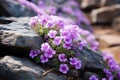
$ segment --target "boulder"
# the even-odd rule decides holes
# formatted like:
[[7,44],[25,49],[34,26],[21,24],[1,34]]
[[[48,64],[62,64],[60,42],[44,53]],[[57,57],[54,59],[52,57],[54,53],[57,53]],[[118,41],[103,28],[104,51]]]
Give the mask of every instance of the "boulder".
[[63,75],[59,75],[52,72],[48,72],[46,75],[42,75],[44,74],[46,70],[45,68],[43,69],[42,67],[35,64],[28,59],[26,58],[20,58],[12,56],[6,56],[1,59],[0,60],[0,76],[4,75],[3,76],[1,79],[1,80],[5,79],[3,80],[66,80],[67,78]]
[[92,11],[90,15],[91,15],[91,19],[92,23],[108,23],[112,22],[114,18],[120,16],[119,13],[120,15],[120,5],[116,5],[112,6],[108,6],[97,9],[93,10]]
[[0,0],[0,5],[1,9],[0,16],[12,16],[16,17],[27,16],[32,16],[36,15],[33,11],[32,9],[27,8],[24,6],[18,3],[17,1],[13,0]]
[[[99,52],[90,50],[89,48],[85,47],[84,46],[83,50],[82,50],[78,52],[80,53],[75,56],[78,57],[82,62],[82,67],[86,70],[88,70],[92,71],[93,69],[93,72],[97,72],[97,70],[103,70],[105,68],[103,59]],[[85,69],[85,68],[86,68],[87,69]]]
[[41,44],[43,40],[42,41],[42,37],[38,36],[37,34],[33,32],[31,28],[28,24],[29,19],[28,17],[24,18],[26,17],[22,18],[17,18],[19,19],[15,18],[17,19],[13,18],[15,19],[11,19],[15,21],[8,24],[1,24],[0,27],[0,45],[3,45],[1,46],[0,46],[2,50],[0,50],[0,51],[4,52],[2,51],[5,51],[9,53],[9,51],[6,51],[6,49],[11,51],[16,54],[16,51],[22,55],[23,53],[23,56],[25,52],[21,53],[23,52],[19,52],[25,50],[29,51],[31,49],[38,49],[40,48],[40,44]]

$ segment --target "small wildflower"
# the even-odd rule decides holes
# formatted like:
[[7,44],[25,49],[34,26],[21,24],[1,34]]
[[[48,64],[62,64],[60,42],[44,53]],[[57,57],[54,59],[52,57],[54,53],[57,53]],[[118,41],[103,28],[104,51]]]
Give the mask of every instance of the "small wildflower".
[[39,54],[37,50],[31,50],[29,54],[30,57],[33,58],[37,56]]
[[50,30],[48,34],[48,35],[50,38],[54,38],[57,33],[55,30]]
[[82,40],[84,41],[82,41],[78,44],[79,50],[82,50],[84,45],[85,47],[87,45],[86,41]]
[[47,43],[42,43],[41,47],[41,51],[45,51],[44,52],[49,48],[50,48],[50,45]]
[[48,62],[48,58],[46,56],[42,55],[40,57],[42,63],[44,63]]
[[63,47],[67,49],[71,49],[71,44],[65,44],[64,42]]
[[52,58],[55,53],[55,51],[51,48],[50,48],[46,50],[44,54],[46,56],[44,57],[51,58]]
[[37,22],[39,17],[37,16],[33,17],[30,19],[29,25],[33,27],[35,26]]
[[75,66],[75,69],[81,69],[81,62],[82,61],[78,60]]
[[66,37],[65,36],[64,41],[66,44],[71,44],[72,43],[72,39],[70,37]]
[[61,62],[66,62],[67,60],[67,58],[65,58],[65,54],[63,52],[61,55],[60,53],[58,57]]
[[56,36],[54,39],[53,43],[57,45],[61,45],[60,44],[62,40],[62,38],[60,36]]
[[70,58],[70,63],[73,67],[74,66],[77,64],[78,59],[74,57],[75,58]]
[[69,71],[69,68],[67,64],[60,64],[60,66],[59,71],[65,74]]

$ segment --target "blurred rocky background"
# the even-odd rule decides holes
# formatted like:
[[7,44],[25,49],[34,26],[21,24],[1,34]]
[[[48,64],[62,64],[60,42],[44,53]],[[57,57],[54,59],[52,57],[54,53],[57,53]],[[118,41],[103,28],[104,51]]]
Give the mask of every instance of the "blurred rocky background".
[[120,0],[78,0],[79,4],[80,2],[80,7],[87,17],[91,23],[93,28],[94,28],[94,33],[96,36],[100,44],[100,49],[104,51],[106,51],[113,55],[114,55],[115,60],[120,64]]

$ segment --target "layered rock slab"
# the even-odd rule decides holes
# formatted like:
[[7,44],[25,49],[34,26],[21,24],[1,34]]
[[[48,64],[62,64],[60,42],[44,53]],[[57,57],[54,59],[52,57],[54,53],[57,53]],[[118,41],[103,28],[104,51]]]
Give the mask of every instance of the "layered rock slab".
[[5,76],[2,77],[7,79],[5,80],[66,80],[67,78],[63,75],[58,75],[51,72],[49,72],[45,75],[43,76],[44,71],[45,73],[45,69],[42,68],[42,67],[35,64],[28,59],[26,58],[20,58],[13,56],[6,56],[1,59],[0,60],[0,74]]

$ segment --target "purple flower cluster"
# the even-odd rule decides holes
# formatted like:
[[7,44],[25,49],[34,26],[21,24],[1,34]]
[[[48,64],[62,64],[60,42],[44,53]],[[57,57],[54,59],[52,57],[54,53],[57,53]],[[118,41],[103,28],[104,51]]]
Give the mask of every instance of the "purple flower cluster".
[[120,73],[119,75],[120,71],[120,67],[115,61],[113,57],[113,55],[109,54],[111,53],[103,52],[103,58],[105,62],[106,60],[108,67],[108,69],[104,69],[104,74],[105,72],[108,80],[113,80],[116,76],[119,80],[120,78]]
[[105,72],[108,79],[109,80],[113,80],[114,77],[113,76],[110,70],[108,69],[104,69],[103,72],[104,70],[104,74]]
[[76,68],[74,69],[81,69],[81,61],[79,60],[75,57],[74,58],[70,58],[70,64]]
[[[28,8],[32,9],[35,13],[42,15],[48,14],[51,15],[56,15],[62,17],[63,17],[68,21],[66,22],[70,22],[70,23],[79,25],[79,26],[84,28],[82,25],[83,22],[86,26],[85,27],[87,26],[87,30],[92,31],[92,29],[89,22],[86,17],[85,17],[83,13],[79,8],[79,6],[77,2],[72,0],[64,1],[62,1],[62,4],[59,4],[59,0],[58,2],[54,0],[49,0],[51,1],[47,0],[29,0],[31,1],[27,0],[15,0],[18,2],[22,5],[23,5]],[[64,8],[63,6],[64,4]]]
[[[81,69],[82,65],[81,60],[75,57],[75,53],[74,50],[77,49],[82,50],[84,45],[85,46],[91,47],[91,43],[94,44],[94,48],[96,45],[98,48],[98,44],[97,44],[92,41],[95,41],[95,37],[88,31],[86,31],[80,28],[79,26],[70,24],[66,22],[63,18],[51,15],[52,16],[44,15],[39,15],[31,19],[29,24],[36,29],[35,31],[40,34],[42,34],[43,38],[44,38],[45,42],[41,44],[40,53],[41,54],[35,54],[35,52],[33,58],[39,55],[41,63],[45,63],[54,58],[58,58],[58,61],[55,62],[57,62],[59,67],[59,71],[65,74],[69,71],[69,68],[76,69],[76,70]],[[40,33],[39,30],[42,30],[40,31],[45,32],[44,34]],[[90,36],[89,38],[87,37]],[[90,45],[89,43],[90,41]],[[86,34],[83,34],[84,33]]]
[[[60,4],[56,2],[58,1],[52,0],[48,1],[50,0],[39,0],[37,6],[46,12],[46,13],[51,15],[55,15],[66,18],[68,20],[73,22],[73,24],[81,25],[80,24],[82,21],[84,23],[88,26],[90,26],[90,24],[86,17],[85,17],[83,13],[79,8],[79,6],[77,2],[72,0],[64,1],[60,1],[64,3]],[[60,11],[57,10],[61,9],[60,10]],[[64,8],[63,6],[64,4]],[[64,14],[65,13],[67,14]]]
[[[51,15],[52,16],[44,15],[38,15],[40,16],[36,16],[32,18],[31,19],[29,23],[32,26],[37,27],[37,29],[39,29],[38,25],[42,26],[40,25],[42,25],[43,28],[48,28],[50,30],[47,35],[51,38],[55,39],[54,40],[53,43],[57,45],[60,45],[63,39],[63,42],[64,40],[63,47],[67,49],[71,49],[72,46],[77,46],[73,44],[76,42],[78,42],[76,43],[80,45],[78,45],[80,50],[81,50],[83,46],[87,46],[91,48],[93,50],[97,50],[99,45],[97,41],[96,40],[95,36],[93,36],[93,34],[86,30],[81,29],[79,26],[75,25],[67,25],[70,23],[68,22],[64,19],[63,18]],[[56,27],[56,30],[52,29]],[[57,35],[60,34],[59,36]]]
[[80,34],[83,36],[81,38],[87,42],[88,46],[89,47],[93,50],[95,51],[98,50],[99,46],[99,44],[96,40],[95,36],[93,34],[86,30],[82,30],[81,28]]
[[44,63],[48,62],[49,58],[53,58],[53,56],[56,52],[57,51],[53,50],[49,44],[50,43],[42,43],[40,51],[41,49],[41,53],[45,53],[41,55],[40,56],[41,62]]

